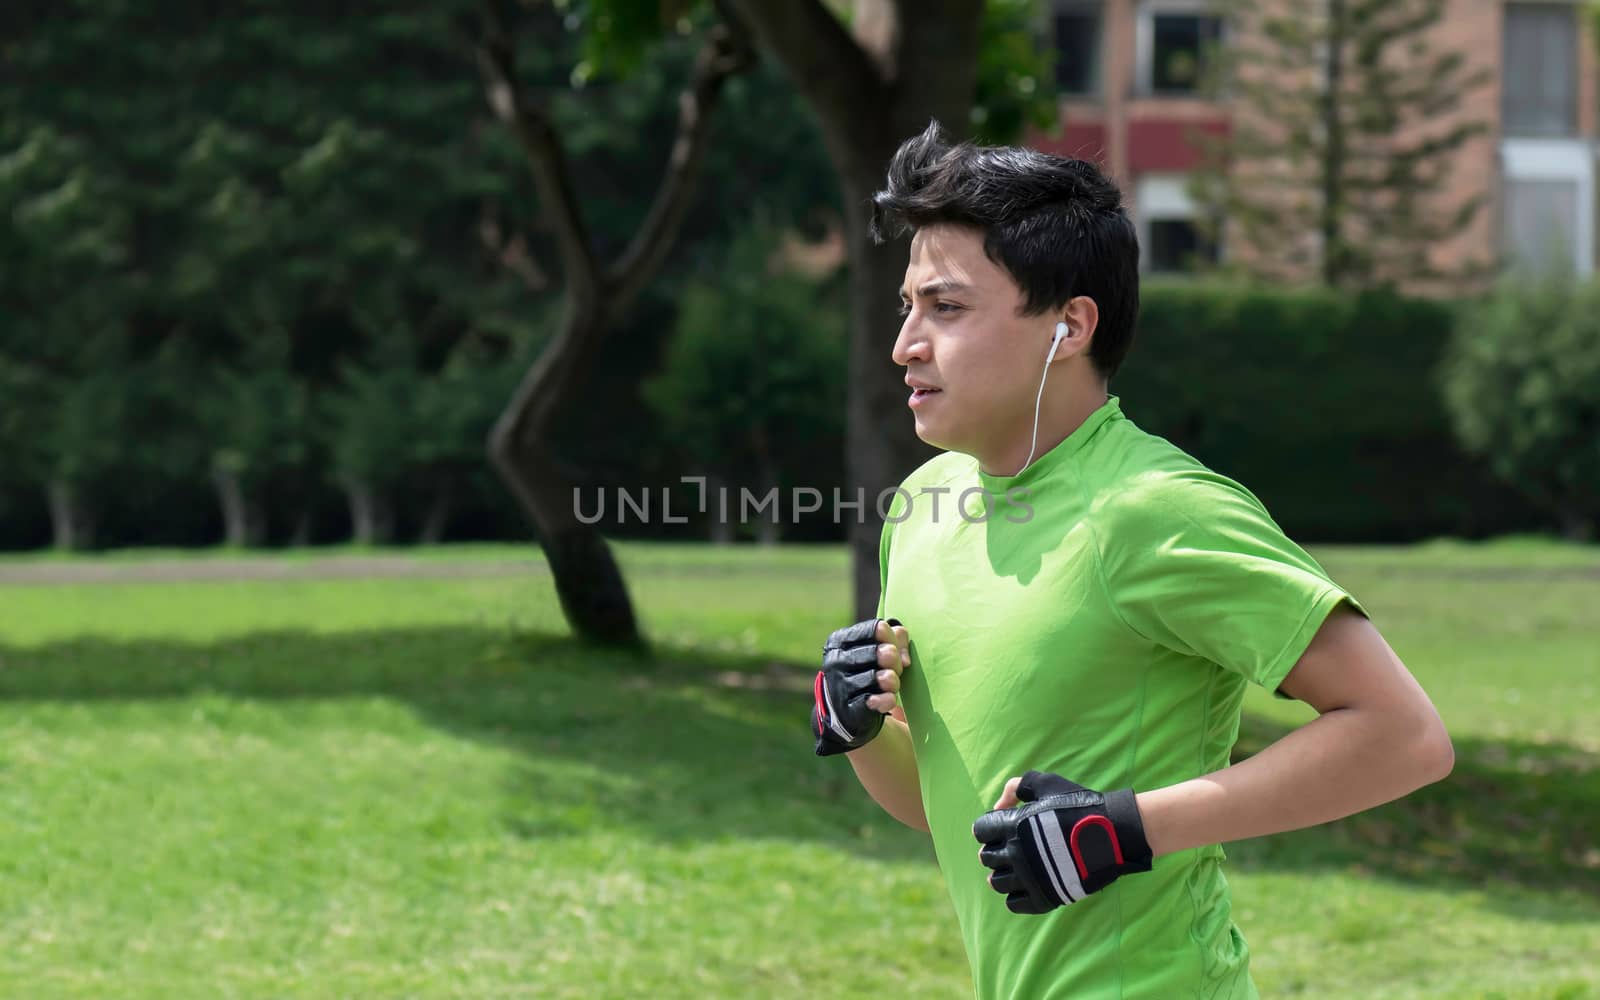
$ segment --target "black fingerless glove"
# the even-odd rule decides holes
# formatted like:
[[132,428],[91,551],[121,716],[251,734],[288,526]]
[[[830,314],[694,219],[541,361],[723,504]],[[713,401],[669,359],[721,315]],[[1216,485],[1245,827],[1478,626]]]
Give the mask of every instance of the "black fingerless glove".
[[1132,789],[1102,795],[1054,774],[1029,770],[1018,785],[1017,796],[1024,804],[1011,809],[991,811],[979,817],[972,830],[976,839],[984,844],[979,856],[986,867],[993,869],[990,886],[1006,896],[1007,907],[1015,913],[1038,914],[1075,902],[1111,884],[1121,875],[1149,871],[1153,860]]
[[[868,697],[884,692],[877,682],[879,640],[876,635],[880,619],[874,618],[837,630],[830,635],[824,647],[823,665],[814,682],[814,704],[812,710],[812,730],[816,740],[815,753],[821,757],[859,749],[877,736],[882,727],[884,715],[866,704]],[[881,619],[896,627],[901,624],[897,619]]]

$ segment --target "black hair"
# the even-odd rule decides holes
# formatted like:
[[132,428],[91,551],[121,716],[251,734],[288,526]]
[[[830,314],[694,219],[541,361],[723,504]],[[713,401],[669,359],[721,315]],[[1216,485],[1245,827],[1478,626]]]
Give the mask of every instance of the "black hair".
[[937,120],[919,135],[902,143],[888,167],[886,188],[874,194],[870,233],[877,244],[941,222],[971,226],[983,230],[985,255],[1010,275],[1024,294],[1023,315],[1036,315],[1061,307],[1080,294],[1094,299],[1100,315],[1088,356],[1106,379],[1116,372],[1131,346],[1138,307],[1138,238],[1115,183],[1088,161],[1014,147],[946,143]]

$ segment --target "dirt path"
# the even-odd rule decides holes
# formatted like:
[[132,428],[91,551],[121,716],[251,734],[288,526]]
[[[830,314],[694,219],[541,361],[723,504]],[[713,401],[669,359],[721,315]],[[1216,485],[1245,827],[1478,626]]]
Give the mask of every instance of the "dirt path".
[[415,559],[402,556],[337,556],[322,558],[285,560],[263,559],[179,559],[126,562],[83,562],[0,564],[0,585],[281,580],[392,578],[499,578],[547,574],[547,564],[541,559],[491,560],[461,560]]
[[[46,585],[50,584],[413,578],[418,579],[485,579],[548,575],[548,566],[543,558],[421,559],[398,555],[273,558],[176,558],[120,561],[26,562],[8,564],[0,561],[0,585]],[[1520,566],[1513,565],[1435,566],[1377,564],[1360,566],[1358,571],[1386,578],[1472,581],[1555,581],[1600,580],[1600,565]],[[738,571],[729,567],[686,565],[673,568],[674,575],[691,576],[727,575]]]

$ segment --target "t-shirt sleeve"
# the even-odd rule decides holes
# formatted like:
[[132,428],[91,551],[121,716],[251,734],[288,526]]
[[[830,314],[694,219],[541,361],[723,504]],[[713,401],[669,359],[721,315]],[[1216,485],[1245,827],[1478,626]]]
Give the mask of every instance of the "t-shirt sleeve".
[[1106,505],[1096,531],[1109,596],[1125,624],[1147,640],[1184,654],[1198,656],[1237,673],[1275,693],[1328,616],[1343,601],[1365,616],[1366,610],[1275,523],[1255,496],[1222,476],[1195,474],[1157,479],[1121,493]]

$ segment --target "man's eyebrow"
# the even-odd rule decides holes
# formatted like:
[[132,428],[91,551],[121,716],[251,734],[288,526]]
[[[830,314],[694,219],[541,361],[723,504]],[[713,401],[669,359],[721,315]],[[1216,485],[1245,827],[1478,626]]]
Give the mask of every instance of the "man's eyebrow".
[[[925,284],[917,290],[917,294],[922,297],[949,292],[962,292],[971,290],[968,285],[945,279],[940,279]],[[906,297],[903,287],[900,292],[902,298]]]

